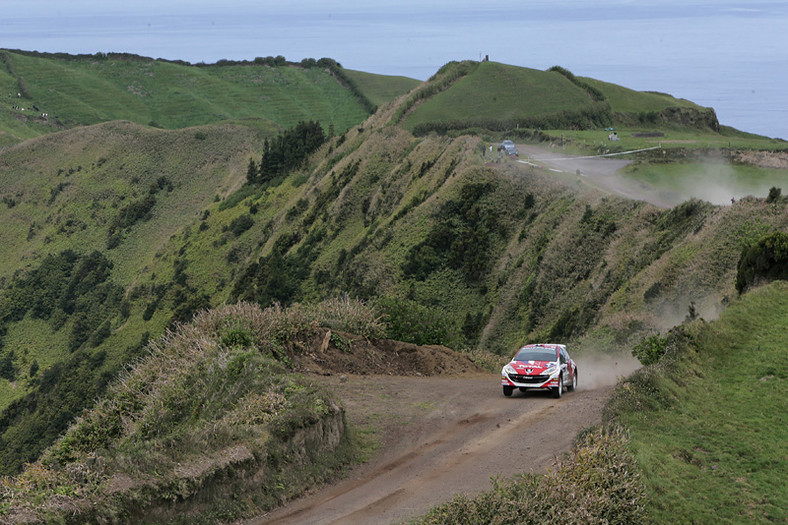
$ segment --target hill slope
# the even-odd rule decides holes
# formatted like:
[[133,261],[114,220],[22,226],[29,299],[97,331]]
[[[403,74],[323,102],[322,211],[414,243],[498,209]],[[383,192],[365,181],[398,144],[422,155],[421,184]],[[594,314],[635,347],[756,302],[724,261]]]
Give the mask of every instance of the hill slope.
[[316,120],[339,131],[359,123],[369,115],[368,103],[360,99],[369,96],[378,105],[405,92],[419,81],[361,73],[349,73],[347,77],[359,79],[356,91],[342,84],[335,73],[344,71],[333,61],[327,61],[327,65],[311,64],[307,67],[283,63],[275,67],[261,62],[239,63],[222,63],[198,66],[123,54],[72,55],[1,51],[0,91],[7,100],[0,113],[0,146],[56,130],[114,120],[128,120],[141,124],[173,129],[227,121],[244,120],[270,132],[295,125],[299,121]]
[[513,133],[521,128],[552,129],[578,129],[601,128],[613,125],[636,124],[648,127],[669,125],[673,127],[720,131],[713,109],[703,108],[685,100],[678,100],[668,95],[638,92],[600,81],[576,77],[566,69],[556,66],[547,71],[542,71],[490,62],[463,62],[446,64],[431,80],[431,85],[422,87],[410,95],[412,109],[402,118],[402,126],[418,134],[434,131],[443,132],[451,130],[471,129]]
[[629,427],[633,450],[642,469],[649,497],[647,508],[653,523],[696,522],[729,522],[775,523],[788,519],[788,493],[785,489],[785,473],[788,468],[788,433],[784,418],[788,410],[785,338],[788,327],[788,287],[785,282],[776,282],[745,294],[712,323],[697,321],[668,335],[668,351],[663,360],[636,373],[616,390],[608,414]]

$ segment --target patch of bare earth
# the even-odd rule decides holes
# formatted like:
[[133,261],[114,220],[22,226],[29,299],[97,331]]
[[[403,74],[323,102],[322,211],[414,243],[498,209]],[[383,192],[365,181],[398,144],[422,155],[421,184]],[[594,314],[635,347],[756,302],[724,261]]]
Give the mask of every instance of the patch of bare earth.
[[732,152],[732,161],[739,163],[743,163],[765,168],[780,169],[784,170],[788,168],[788,151],[776,151],[772,152],[766,151],[760,151],[742,150]]
[[[579,389],[555,400],[549,392],[517,392],[509,399],[502,395],[499,376],[479,369],[466,356],[442,347],[421,347],[390,341],[367,341],[358,339],[351,350],[336,348],[328,334],[328,344],[314,345],[297,364],[297,368],[309,371],[335,391],[345,407],[348,420],[356,432],[372,433],[381,446],[370,461],[351,470],[346,478],[267,514],[245,521],[243,525],[301,523],[319,524],[362,523],[399,523],[425,513],[434,506],[450,499],[457,493],[475,494],[491,488],[490,478],[497,475],[511,476],[524,472],[543,472],[553,464],[556,457],[569,450],[578,431],[597,423],[612,386],[584,386],[581,370]],[[364,374],[366,365],[372,366],[370,374]]]

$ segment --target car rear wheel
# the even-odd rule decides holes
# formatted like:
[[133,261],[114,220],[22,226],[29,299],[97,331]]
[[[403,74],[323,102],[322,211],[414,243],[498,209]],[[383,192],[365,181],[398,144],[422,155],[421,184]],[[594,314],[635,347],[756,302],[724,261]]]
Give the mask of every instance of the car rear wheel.
[[563,375],[560,375],[558,379],[558,386],[553,388],[553,397],[556,398],[561,398],[563,393]]
[[507,397],[513,396],[512,395],[514,388],[511,386],[503,386],[503,395]]
[[572,383],[567,389],[569,391],[573,391],[577,388],[578,378],[577,370],[574,371]]

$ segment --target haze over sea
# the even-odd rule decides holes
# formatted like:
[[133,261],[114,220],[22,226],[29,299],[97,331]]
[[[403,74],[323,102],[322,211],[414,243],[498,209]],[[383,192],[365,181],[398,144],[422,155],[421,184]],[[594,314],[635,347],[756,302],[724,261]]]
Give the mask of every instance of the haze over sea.
[[660,91],[714,108],[721,124],[757,134],[788,139],[788,0],[691,0],[610,0],[606,2],[583,0],[511,2],[481,2],[477,0],[399,1],[303,0],[298,2],[239,0],[216,2],[205,0],[136,0],[132,2],[81,0],[4,0],[0,17],[0,48],[72,53],[125,52],[156,58],[212,63],[222,59],[251,60],[258,56],[282,55],[291,61],[330,56],[349,69],[426,79],[449,60],[479,59],[487,55],[494,61],[539,69],[560,65],[580,76],[588,76],[639,90]]

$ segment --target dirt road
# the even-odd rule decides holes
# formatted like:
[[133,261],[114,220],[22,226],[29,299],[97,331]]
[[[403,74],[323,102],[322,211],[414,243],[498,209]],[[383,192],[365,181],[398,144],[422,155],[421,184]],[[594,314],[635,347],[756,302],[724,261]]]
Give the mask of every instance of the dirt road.
[[566,180],[579,180],[585,183],[608,192],[636,200],[642,200],[663,208],[668,208],[676,205],[690,198],[689,194],[684,195],[673,191],[657,188],[644,182],[626,178],[616,172],[627,165],[632,161],[611,157],[574,156],[536,146],[528,145],[517,145],[520,155],[517,162],[523,165],[530,165],[544,168],[553,173],[559,174]]
[[523,472],[543,472],[553,464],[555,457],[569,450],[578,431],[599,421],[600,413],[614,383],[615,371],[607,370],[605,380],[589,377],[585,387],[581,368],[579,389],[555,400],[548,392],[515,393],[511,398],[502,397],[498,374],[475,373],[449,377],[356,376],[330,377],[346,408],[349,420],[356,428],[382,427],[382,448],[373,460],[353,470],[346,479],[264,516],[245,522],[245,525],[302,523],[313,524],[380,524],[399,523],[426,512],[435,505],[448,500],[458,493],[474,494],[490,488],[490,478],[498,474],[509,476]]

